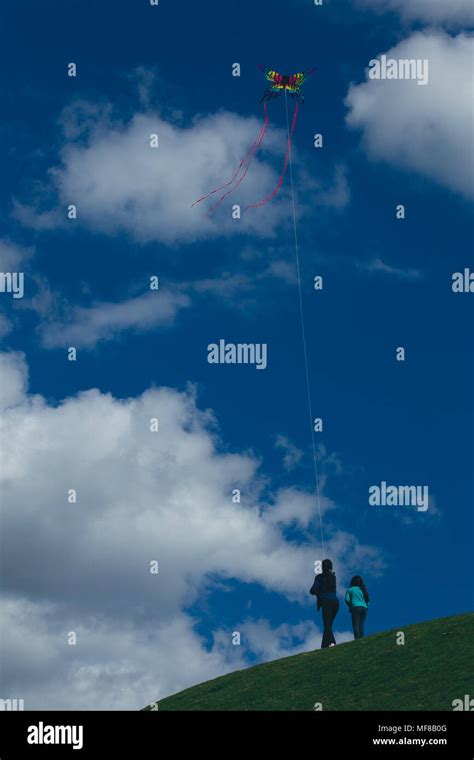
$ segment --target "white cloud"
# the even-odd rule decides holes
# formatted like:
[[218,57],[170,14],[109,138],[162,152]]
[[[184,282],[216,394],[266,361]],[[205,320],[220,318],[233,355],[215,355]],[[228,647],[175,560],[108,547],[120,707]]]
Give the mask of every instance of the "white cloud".
[[179,310],[190,306],[190,299],[185,295],[178,292],[166,291],[151,291],[143,295],[120,302],[104,302],[95,304],[89,308],[76,306],[63,321],[55,319],[44,322],[40,327],[43,345],[48,348],[69,345],[88,348],[95,346],[99,341],[109,339],[126,330],[148,330],[158,326],[171,326]]
[[396,267],[385,262],[381,258],[376,258],[369,261],[365,261],[357,260],[357,266],[363,270],[375,274],[380,274],[389,276],[400,280],[411,281],[416,281],[422,279],[422,272],[417,269]]
[[[48,170],[50,184],[43,185],[43,198],[30,205],[14,199],[14,214],[23,224],[41,229],[68,224],[85,224],[93,230],[113,235],[125,232],[139,242],[159,241],[168,244],[187,243],[222,235],[252,234],[261,237],[273,237],[280,225],[291,219],[288,182],[271,203],[257,209],[244,210],[245,205],[263,200],[276,186],[286,150],[286,130],[272,122],[243,182],[212,215],[207,212],[222,194],[214,195],[211,200],[192,207],[193,201],[229,181],[256,138],[262,125],[260,117],[244,117],[225,111],[198,117],[190,125],[182,126],[182,117],[151,112],[138,113],[125,123],[113,118],[110,104],[96,104],[79,101],[66,109],[61,120],[66,140],[61,152],[59,165]],[[342,169],[336,168],[334,180],[327,183],[311,181],[315,191],[311,203],[338,207],[347,202],[347,183]],[[78,217],[75,222],[66,222],[66,209],[69,204],[76,204]],[[231,209],[234,202],[242,205],[242,219],[232,219]],[[151,134],[158,134],[159,148],[150,148]],[[309,180],[304,170],[295,178],[304,184]],[[298,150],[294,146],[294,163],[298,168]],[[304,213],[305,205],[300,200],[297,212]],[[46,208],[55,194],[55,208]]]
[[[2,355],[1,441],[8,441],[1,454],[2,536],[2,584],[5,613],[2,617],[3,692],[27,699],[28,708],[137,708],[154,699],[239,666],[229,637],[226,650],[219,627],[215,632],[215,645],[209,650],[193,628],[193,620],[183,611],[199,600],[218,579],[223,583],[231,579],[257,584],[295,600],[310,602],[307,592],[313,570],[315,546],[286,540],[262,493],[268,482],[258,474],[258,462],[250,455],[223,453],[212,413],[199,410],[192,390],[182,393],[166,388],[154,388],[133,399],[119,400],[93,389],[51,406],[40,396],[26,395],[26,364],[21,354]],[[372,547],[361,547],[353,536],[335,531],[326,547],[341,574],[346,561],[377,571],[382,559]],[[287,505],[281,517],[288,522],[297,515],[306,525],[312,516],[303,494],[292,513]],[[243,504],[232,504],[231,493],[236,484],[246,493]],[[77,631],[78,646],[67,646],[67,632]],[[277,495],[274,504],[288,503],[292,493]],[[150,418],[159,418],[159,433],[150,432]],[[159,561],[159,575],[149,574],[150,561]],[[76,489],[78,503],[68,503],[68,490]]]
[[[153,291],[117,302],[98,302],[88,306],[72,306],[52,293],[47,284],[40,278],[35,278],[38,286],[38,294],[22,303],[23,308],[33,309],[42,319],[39,330],[43,347],[50,348],[69,345],[85,348],[93,348],[101,341],[110,340],[128,330],[144,332],[159,327],[171,326],[179,312],[192,306],[193,297],[205,294],[220,298],[224,304],[249,312],[252,297],[261,282],[271,278],[293,283],[295,279],[295,266],[278,259],[254,275],[225,273],[218,277],[202,279],[192,282],[176,284],[169,290]],[[237,307],[232,299],[237,293],[238,297]]]
[[6,410],[19,404],[24,400],[24,396],[27,385],[28,375],[23,353],[19,352],[12,352],[10,353],[0,352],[0,374],[1,378],[0,389],[0,409]]
[[474,23],[474,6],[471,0],[358,0],[359,5],[369,6],[379,11],[391,10],[398,11],[404,19],[424,21],[431,24],[438,24],[449,23],[470,25]]
[[[2,664],[2,679],[3,695],[17,695],[25,701],[25,709],[108,710],[141,709],[148,703],[194,684],[244,666],[243,658],[229,642],[226,648],[225,635],[219,631],[217,644],[209,651],[204,650],[203,643],[195,632],[190,617],[178,614],[163,622],[158,619],[134,621],[121,620],[119,625],[107,618],[74,615],[61,606],[8,597],[0,603],[2,618],[2,646],[4,657]],[[69,645],[66,639],[70,630],[76,633],[77,645]]]
[[473,196],[472,135],[472,73],[473,39],[463,34],[453,38],[441,32],[431,31],[425,33],[417,32],[387,52],[387,58],[403,59],[420,58],[429,60],[429,84],[420,87],[415,80],[381,80],[369,79],[364,83],[350,86],[346,102],[350,110],[346,120],[350,126],[363,131],[363,143],[370,156],[384,160],[398,167],[416,171],[466,196]]
[[277,278],[280,278],[288,284],[297,284],[297,270],[294,261],[290,262],[281,259],[279,260],[272,260],[268,267],[268,274]]
[[0,242],[0,272],[14,272],[23,271],[22,268],[25,263],[27,263],[33,254],[33,249],[21,246],[7,239],[2,239]]
[[301,462],[303,455],[303,451],[299,449],[285,436],[280,434],[277,437],[275,441],[275,447],[283,452],[283,463],[286,470],[291,470]]
[[[5,273],[23,273],[28,287],[30,277],[34,278],[28,270],[30,269],[30,261],[34,254],[34,248],[20,245],[6,238],[0,240],[0,272]],[[0,340],[9,335],[14,330],[15,324],[15,320],[10,319],[6,314],[0,312]],[[25,306],[25,299],[14,300],[16,310]],[[6,299],[6,295],[2,296]]]
[[12,321],[7,318],[4,314],[0,313],[0,338],[6,337],[13,329],[13,325]]
[[[268,130],[263,151],[253,161],[245,180],[223,208],[208,216],[210,205],[205,203],[192,207],[193,201],[230,179],[243,156],[255,140],[261,126],[257,118],[245,118],[228,112],[197,118],[194,124],[184,127],[164,119],[156,113],[137,114],[126,124],[111,121],[110,113],[80,103],[80,117],[69,110],[65,124],[66,134],[72,135],[77,141],[65,144],[61,153],[61,164],[49,171],[64,209],[73,202],[77,207],[79,224],[84,223],[94,230],[110,234],[126,231],[139,242],[159,241],[169,244],[194,241],[224,234],[252,233],[261,236],[272,236],[280,217],[282,204],[288,201],[288,188],[282,191],[276,201],[257,212],[250,210],[238,221],[231,219],[231,203],[247,204],[264,198],[276,184],[279,175],[262,157],[284,158],[284,131],[273,126]],[[17,203],[15,212],[23,223],[36,227],[34,210]],[[56,222],[51,212],[42,210],[37,218],[40,228]],[[159,135],[159,148],[150,148],[151,134]]]
[[61,210],[57,208],[45,211],[41,211],[37,207],[22,203],[17,199],[13,199],[13,217],[26,227],[30,227],[39,231],[50,230],[54,229],[64,223],[65,211],[61,215]]
[[346,172],[346,167],[342,164],[338,164],[335,168],[331,184],[322,187],[318,182],[319,190],[319,201],[322,205],[338,209],[342,209],[346,207],[349,201],[350,195],[349,185]]
[[[315,517],[315,513],[318,508],[318,502],[315,495],[310,493],[293,488],[283,488],[278,491],[274,504],[268,513],[267,517],[270,523],[279,523],[289,525],[293,523],[298,524],[305,529]],[[325,496],[320,495],[319,503],[323,514],[329,509],[334,506],[333,502]]]

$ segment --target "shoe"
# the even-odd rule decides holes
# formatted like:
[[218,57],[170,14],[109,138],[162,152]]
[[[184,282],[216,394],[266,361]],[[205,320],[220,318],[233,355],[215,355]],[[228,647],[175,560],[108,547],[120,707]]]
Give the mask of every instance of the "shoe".
[[332,643],[328,646],[330,647],[334,647],[337,645],[334,643]]

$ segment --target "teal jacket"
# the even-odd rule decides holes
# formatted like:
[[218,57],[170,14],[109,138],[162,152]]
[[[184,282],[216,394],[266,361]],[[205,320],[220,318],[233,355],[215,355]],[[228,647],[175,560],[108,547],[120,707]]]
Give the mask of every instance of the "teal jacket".
[[357,586],[351,586],[346,592],[345,597],[345,601],[349,608],[360,606],[368,608],[368,603],[366,603],[362,589]]

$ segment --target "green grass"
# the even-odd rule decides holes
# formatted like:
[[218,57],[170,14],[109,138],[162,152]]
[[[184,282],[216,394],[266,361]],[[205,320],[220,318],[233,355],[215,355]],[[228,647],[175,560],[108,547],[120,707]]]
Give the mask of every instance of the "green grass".
[[[330,649],[313,651],[241,670],[188,689],[159,701],[159,710],[215,710],[241,710],[290,711],[313,710],[316,702],[322,703],[322,710],[452,710],[452,701],[467,694],[474,696],[473,668],[474,656],[474,613],[412,625],[373,635],[362,640],[342,644]],[[405,632],[405,645],[397,645],[397,631]]]

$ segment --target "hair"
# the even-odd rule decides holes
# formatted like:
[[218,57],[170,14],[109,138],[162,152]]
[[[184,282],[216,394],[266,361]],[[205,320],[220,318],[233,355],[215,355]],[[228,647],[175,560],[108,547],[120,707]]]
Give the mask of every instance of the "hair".
[[370,602],[369,601],[369,595],[363,579],[360,575],[357,575],[352,577],[350,584],[350,587],[357,586],[362,590],[366,603]]
[[325,573],[332,572],[333,566],[332,561],[329,559],[324,559],[322,562],[322,572]]
[[324,559],[322,562],[322,573],[324,580],[324,587],[326,591],[331,592],[336,592],[336,576],[332,569],[333,567],[332,561],[329,559]]

